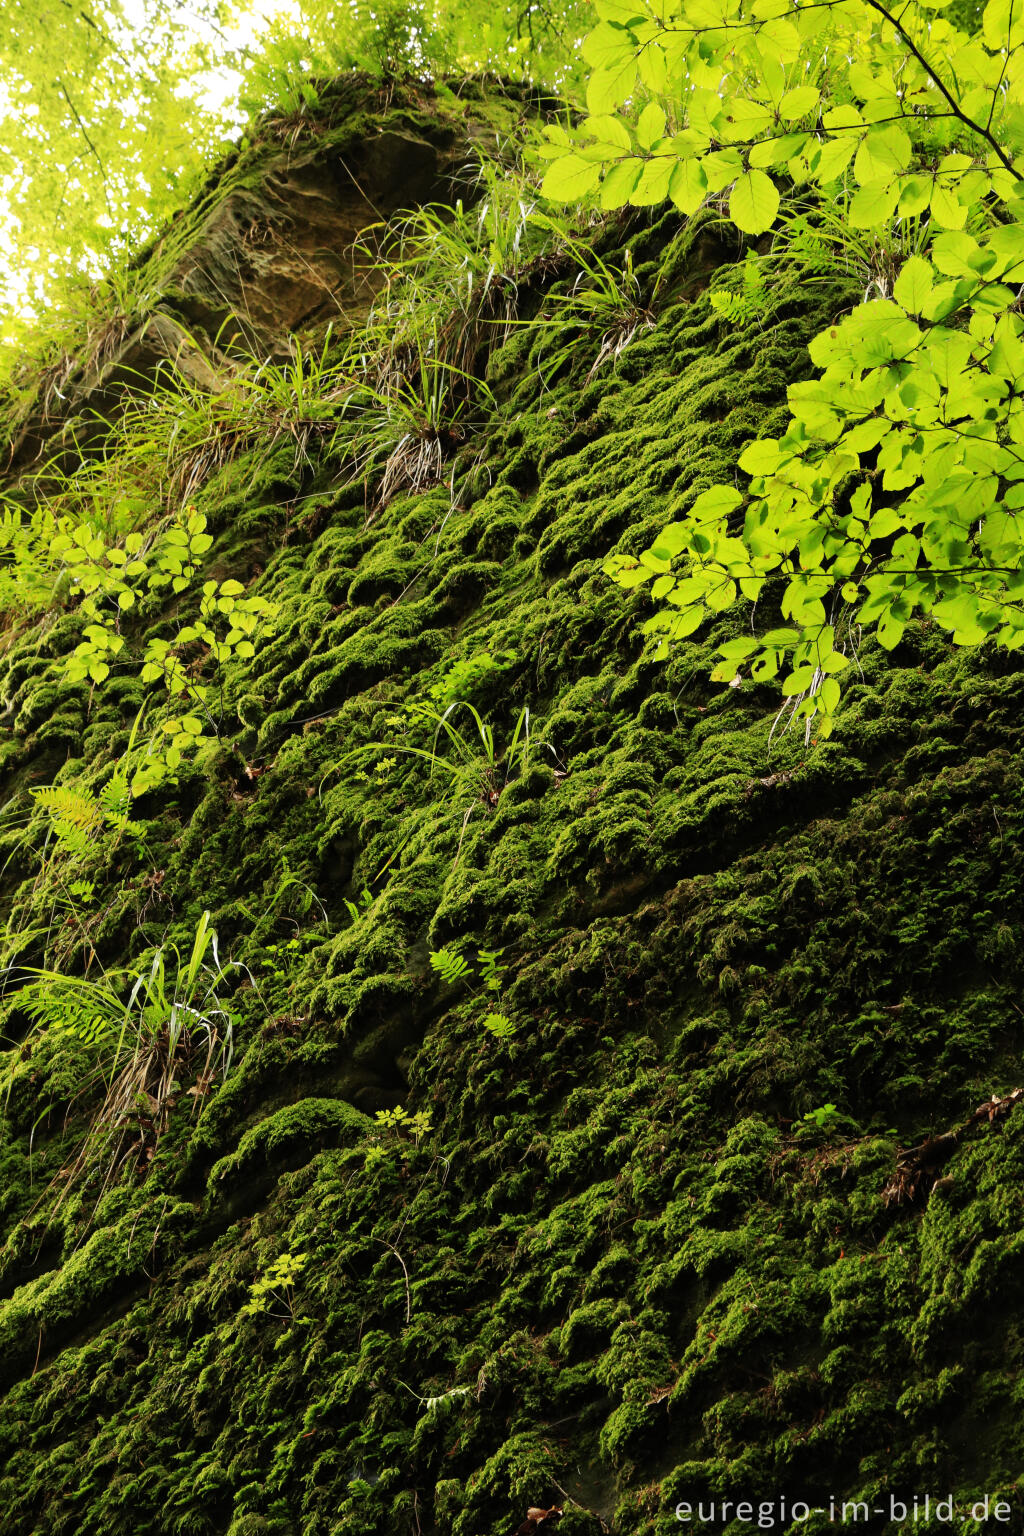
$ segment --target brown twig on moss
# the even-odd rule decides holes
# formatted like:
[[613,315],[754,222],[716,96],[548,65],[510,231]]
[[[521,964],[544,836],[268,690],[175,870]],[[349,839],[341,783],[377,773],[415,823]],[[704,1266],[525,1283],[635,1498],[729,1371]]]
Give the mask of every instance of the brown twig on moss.
[[994,1095],[983,1103],[961,1124],[935,1137],[930,1136],[917,1146],[899,1151],[894,1175],[882,1193],[883,1200],[889,1206],[908,1204],[932,1190],[940,1171],[969,1131],[978,1125],[992,1123],[1007,1116],[1024,1098],[1024,1088],[1017,1088],[1003,1096]]

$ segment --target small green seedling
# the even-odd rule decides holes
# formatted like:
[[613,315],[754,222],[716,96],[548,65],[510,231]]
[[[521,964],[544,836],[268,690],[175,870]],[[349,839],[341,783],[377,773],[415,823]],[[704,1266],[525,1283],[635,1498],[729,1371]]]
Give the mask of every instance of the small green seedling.
[[829,1102],[810,1111],[801,1117],[799,1124],[813,1127],[820,1130],[833,1127],[836,1121],[844,1118],[834,1103]]
[[416,1145],[431,1129],[432,1117],[430,1111],[420,1110],[411,1115],[402,1105],[392,1109],[376,1111],[375,1122],[379,1130],[395,1132],[400,1136],[410,1136]]
[[[430,964],[447,986],[465,983],[474,994],[481,990],[494,994],[500,992],[503,974],[507,968],[500,960],[504,950],[478,950],[474,969],[454,944],[430,953]],[[508,1040],[516,1034],[518,1026],[505,1013],[490,1009],[482,1021],[484,1029],[497,1039]]]
[[254,1282],[250,1289],[250,1299],[242,1309],[242,1315],[254,1315],[265,1313],[282,1321],[303,1322],[309,1319],[297,1317],[295,1309],[295,1288],[303,1269],[307,1263],[308,1255],[283,1253],[274,1260],[262,1278]]

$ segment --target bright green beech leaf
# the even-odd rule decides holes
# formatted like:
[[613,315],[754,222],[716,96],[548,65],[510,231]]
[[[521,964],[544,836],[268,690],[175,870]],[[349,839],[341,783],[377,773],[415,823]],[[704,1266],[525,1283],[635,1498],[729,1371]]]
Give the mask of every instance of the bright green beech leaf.
[[640,80],[649,90],[658,94],[664,94],[669,88],[670,77],[668,60],[664,49],[653,41],[648,43],[640,53],[637,61]]
[[877,128],[867,134],[857,150],[854,162],[854,173],[861,186],[888,185],[900,170],[908,164],[911,156],[911,143],[904,131],[893,124],[884,128]]
[[713,152],[705,156],[702,161],[703,170],[707,178],[708,190],[712,193],[722,190],[743,173],[743,158],[737,149],[728,149]]
[[672,171],[669,182],[669,194],[676,207],[687,216],[692,215],[701,205],[708,193],[707,179],[701,162],[696,159],[688,159],[677,163]]
[[740,505],[742,498],[740,494],[734,487],[723,485],[716,485],[700,494],[695,501],[688,514],[690,519],[698,523],[712,521],[728,515]]
[[880,181],[861,186],[850,202],[849,219],[852,227],[866,229],[877,228],[885,224],[895,209],[899,196],[899,183],[895,180],[886,182]]
[[760,234],[771,228],[778,212],[780,200],[779,192],[770,178],[762,171],[754,169],[749,171],[736,182],[730,198],[729,214],[732,221],[743,233]]
[[760,103],[737,98],[728,107],[728,131],[726,137],[735,141],[747,142],[768,129],[772,123],[772,113],[767,107]]
[[891,650],[898,644],[902,637],[906,627],[905,621],[894,616],[892,612],[883,615],[878,624],[877,633],[879,643],[885,648]]
[[665,135],[666,123],[665,112],[657,102],[651,102],[642,111],[637,123],[637,138],[640,145],[647,150]]
[[966,206],[961,203],[953,190],[944,185],[940,184],[935,186],[931,197],[930,208],[932,217],[938,225],[947,230],[958,230],[964,227],[968,211]]
[[815,87],[807,85],[796,88],[787,92],[782,98],[778,108],[781,119],[786,122],[793,122],[805,116],[816,108],[820,100],[820,91]]
[[882,508],[873,515],[869,527],[869,531],[872,538],[885,538],[903,524],[898,512],[892,508]]
[[904,264],[894,284],[893,295],[897,302],[911,314],[921,314],[931,294],[934,282],[935,272],[930,262],[917,255],[911,255]]
[[931,243],[930,257],[937,270],[951,276],[975,276],[976,264],[982,256],[981,248],[972,236],[963,232],[951,232],[938,235]]
[[982,29],[985,42],[992,50],[1013,49],[1024,43],[1024,5],[1021,0],[990,0],[983,12]]
[[823,184],[827,184],[842,175],[853,156],[857,147],[856,140],[851,134],[826,140],[821,146],[819,151],[808,160],[812,176]]
[[604,144],[615,145],[628,152],[631,150],[632,140],[629,131],[621,118],[608,114],[589,116],[581,126],[581,135],[591,137]]
[[829,109],[823,114],[822,121],[824,127],[831,132],[846,131],[863,128],[865,124],[864,117],[856,107],[849,103],[843,103]]
[[760,642],[752,636],[742,636],[730,640],[720,645],[718,649],[719,653],[724,659],[735,662],[745,659],[759,648]]
[[811,687],[814,679],[815,669],[813,665],[807,664],[794,669],[782,684],[782,692],[784,696],[791,697],[801,694]]
[[633,60],[635,43],[632,33],[619,23],[602,21],[586,38],[583,45],[583,57],[596,70],[613,69]]
[[840,697],[840,685],[835,677],[827,676],[821,683],[816,698],[825,714],[834,714],[839,705]]
[[633,566],[624,566],[608,571],[617,584],[628,590],[641,586],[652,578],[653,572],[638,564]]
[[910,216],[922,213],[929,205],[933,188],[933,182],[930,176],[919,175],[905,178],[901,183],[898,208],[901,215]]
[[597,186],[600,180],[600,164],[586,161],[575,155],[570,155],[551,164],[544,177],[541,189],[542,195],[554,201],[573,201],[585,196]]
[[1024,383],[1024,346],[1010,317],[1005,317],[998,322],[988,362],[989,372],[997,377],[1008,379],[1016,385]]
[[624,61],[612,67],[595,69],[588,80],[586,97],[588,110],[593,114],[608,113],[629,99],[636,83],[637,65],[632,55]]
[[595,12],[602,21],[610,21],[622,26],[639,25],[645,20],[643,4],[635,0],[592,0]]
[[646,163],[629,200],[635,206],[650,206],[664,201],[668,196],[670,179],[677,163],[670,157],[653,158]]
[[773,474],[783,456],[777,439],[762,439],[751,443],[739,457],[739,467],[751,476]]
[[629,200],[639,181],[646,163],[639,159],[627,159],[611,165],[601,184],[600,191],[600,200],[602,208],[609,210],[624,206]]
[[767,139],[753,145],[749,152],[748,163],[753,168],[767,168],[785,164],[802,153],[809,143],[816,142],[806,133],[795,133]]
[[666,525],[658,536],[658,548],[671,558],[679,554],[687,546],[688,538],[688,528],[686,524],[677,522]]

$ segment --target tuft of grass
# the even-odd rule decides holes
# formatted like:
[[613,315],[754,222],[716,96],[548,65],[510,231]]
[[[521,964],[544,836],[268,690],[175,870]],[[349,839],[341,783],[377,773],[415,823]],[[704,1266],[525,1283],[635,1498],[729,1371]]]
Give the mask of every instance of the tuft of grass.
[[598,335],[597,351],[586,377],[588,382],[609,361],[614,364],[638,334],[654,327],[655,311],[642,302],[640,285],[632,266],[631,254],[627,248],[621,269],[605,261],[594,249],[571,234],[565,222],[536,211],[531,220],[550,232],[553,245],[569,257],[578,268],[577,276],[566,294],[554,295],[548,302],[555,306],[555,314],[545,322],[553,332],[571,333],[569,339],[552,351],[546,374],[548,382],[579,350],[578,333],[582,330]]
[[[0,972],[0,1022],[7,1023],[16,1015],[28,1021],[31,1032],[18,1048],[18,1058],[37,1051],[44,1038],[73,1052],[81,1072],[80,1098],[102,1094],[84,1143],[64,1175],[66,1191],[100,1160],[102,1166],[101,1195],[131,1161],[144,1166],[152,1159],[171,1112],[182,1097],[198,1102],[210,1089],[217,1076],[227,1077],[233,1059],[235,1022],[220,994],[233,963],[222,965],[209,911],[203,913],[186,957],[172,944],[154,949],[137,968],[105,972],[99,981],[11,961]],[[0,1090],[10,1097],[16,1062],[0,1074]]]
[[405,367],[394,366],[380,376],[378,383],[363,382],[349,399],[349,452],[353,478],[378,481],[374,510],[380,510],[401,491],[418,492],[443,482],[446,461],[464,440],[479,414],[478,401],[493,407],[494,399],[489,387],[443,358],[438,337],[417,337]]
[[485,158],[467,171],[469,202],[458,200],[454,206],[428,205],[366,230],[355,248],[369,274],[383,285],[370,314],[367,331],[378,337],[382,350],[401,368],[424,338],[431,337],[441,358],[464,373],[474,371],[481,349],[504,340],[518,312],[519,280],[544,253],[550,240],[534,220],[535,195],[523,175]]

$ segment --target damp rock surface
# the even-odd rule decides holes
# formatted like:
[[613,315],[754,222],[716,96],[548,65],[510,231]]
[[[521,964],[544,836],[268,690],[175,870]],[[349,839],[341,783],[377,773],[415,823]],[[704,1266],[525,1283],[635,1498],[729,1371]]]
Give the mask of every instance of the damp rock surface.
[[[238,957],[235,1058],[225,1080],[183,1082],[156,1143],[140,1117],[136,1163],[112,1186],[58,1199],[96,1102],[51,1045],[15,1065],[0,1134],[0,1498],[5,1536],[374,1536],[512,1536],[533,1511],[561,1509],[560,1536],[677,1532],[676,1504],[727,1499],[867,1500],[873,1507],[921,1490],[1015,1500],[1021,1461],[1024,1118],[1010,1098],[1021,1079],[1022,671],[1014,658],[953,652],[932,628],[914,627],[891,656],[866,643],[833,739],[819,745],[772,725],[781,700],[769,686],[709,683],[718,631],[680,645],[668,664],[649,660],[640,629],[651,607],[601,574],[608,552],[643,550],[683,498],[732,475],[743,444],[783,423],[786,384],[807,375],[806,341],[850,301],[844,288],[792,278],[750,323],[728,322],[708,301],[709,276],[744,253],[722,246],[714,224],[641,211],[601,232],[605,260],[631,259],[653,297],[654,325],[589,378],[602,338],[588,334],[554,375],[544,368],[537,332],[513,327],[486,362],[495,405],[451,463],[454,479],[375,507],[373,487],[297,458],[290,443],[223,467],[201,493],[215,541],[210,566],[283,605],[280,630],[227,685],[221,745],[139,804],[146,858],[118,845],[97,869],[87,942],[107,967],[192,935],[209,909],[223,959]],[[524,102],[481,89],[457,112],[423,88],[403,104],[342,81],[331,116],[281,126],[239,160],[148,254],[166,290],[153,320],[101,369],[83,363],[81,399],[187,324],[206,337],[196,368],[216,373],[218,327],[243,315],[268,348],[367,298],[347,285],[346,247],[377,213],[449,196],[468,138],[522,113]],[[128,675],[96,690],[60,681],[78,633],[63,616],[16,634],[3,660],[0,768],[12,812],[33,786],[83,774],[100,784],[126,745],[143,689]],[[4,833],[0,896],[13,929],[62,924],[67,966],[80,965],[85,946],[18,827]],[[456,675],[464,755],[408,732],[408,708]],[[939,1170],[893,1189],[902,1152],[970,1122]],[[468,959],[472,980],[446,982],[432,958],[448,946]],[[501,950],[499,990],[482,986],[481,952]],[[489,757],[467,705],[494,731]]]

